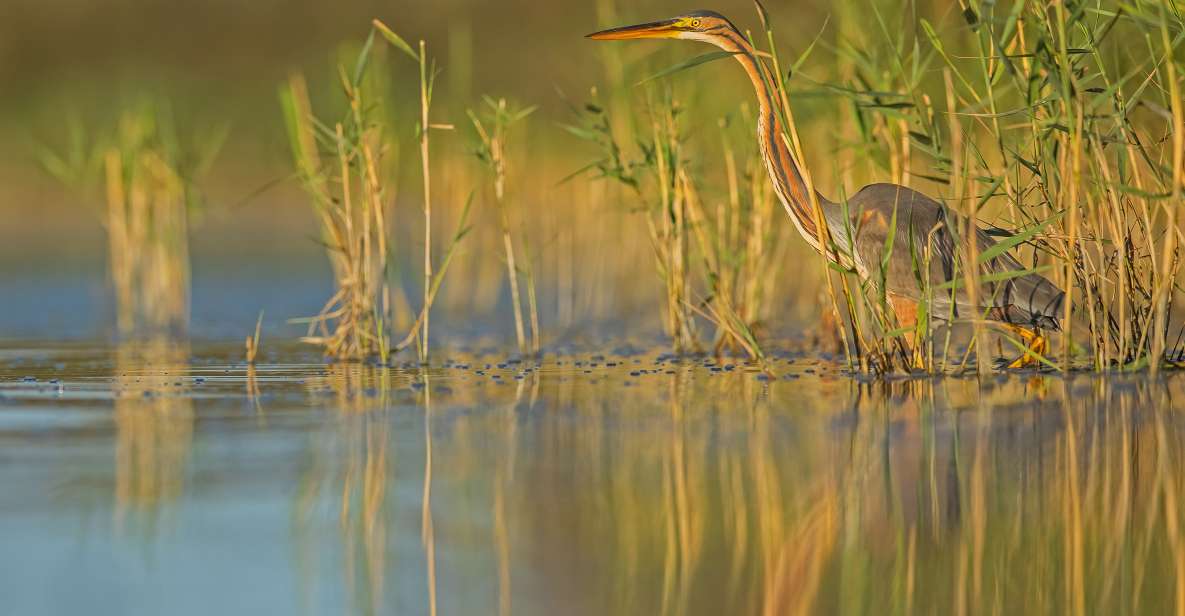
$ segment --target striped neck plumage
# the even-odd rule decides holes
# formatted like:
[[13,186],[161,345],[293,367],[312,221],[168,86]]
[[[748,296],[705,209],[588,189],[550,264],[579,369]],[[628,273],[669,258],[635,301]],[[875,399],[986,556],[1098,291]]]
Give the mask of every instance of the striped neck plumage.
[[[758,141],[765,165],[779,198],[802,236],[815,248],[819,248],[817,228],[809,191],[784,136],[783,124],[778,112],[779,104],[772,74],[758,58],[754,49],[744,37],[734,30],[703,39],[732,54],[744,68],[754,87],[758,102]],[[820,204],[826,204],[825,200],[816,193]]]

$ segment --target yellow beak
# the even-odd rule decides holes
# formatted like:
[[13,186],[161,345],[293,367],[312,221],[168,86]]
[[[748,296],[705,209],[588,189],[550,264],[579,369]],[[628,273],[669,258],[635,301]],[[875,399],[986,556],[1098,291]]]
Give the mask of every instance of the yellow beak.
[[667,20],[659,22],[655,22],[606,30],[587,35],[587,38],[598,40],[621,40],[667,38],[676,38],[680,31],[674,27],[679,20]]

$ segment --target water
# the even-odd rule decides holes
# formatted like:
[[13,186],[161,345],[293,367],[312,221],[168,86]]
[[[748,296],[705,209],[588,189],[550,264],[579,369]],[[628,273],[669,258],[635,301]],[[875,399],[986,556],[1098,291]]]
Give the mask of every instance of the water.
[[860,383],[827,363],[803,357],[779,358],[772,380],[738,364],[668,360],[657,351],[625,355],[575,354],[519,363],[502,355],[441,354],[429,369],[330,365],[303,348],[271,349],[271,360],[252,369],[237,362],[238,349],[166,343],[112,348],[66,345],[0,349],[0,588],[10,614],[394,613],[491,614],[914,612],[1000,611],[1134,613],[1180,609],[1185,563],[1181,508],[1185,485],[1185,428],[1174,402],[1182,396],[1182,378],[1022,376]]

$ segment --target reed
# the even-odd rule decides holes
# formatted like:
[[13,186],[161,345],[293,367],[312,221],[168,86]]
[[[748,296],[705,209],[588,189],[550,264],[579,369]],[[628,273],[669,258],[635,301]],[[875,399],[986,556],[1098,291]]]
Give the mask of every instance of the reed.
[[247,364],[254,365],[257,358],[260,345],[261,331],[264,312],[261,310],[257,319],[253,335],[245,338],[245,359]]
[[[682,180],[687,197],[691,228],[696,241],[698,272],[703,281],[703,299],[694,305],[696,312],[714,326],[713,349],[717,353],[742,351],[751,359],[763,364],[766,356],[759,336],[776,307],[787,247],[795,240],[788,225],[780,225],[780,212],[758,151],[751,138],[755,130],[755,119],[748,106],[743,104],[736,113],[719,120],[727,197],[712,204],[703,202],[694,181],[684,172]],[[742,129],[739,133],[731,128],[735,124]],[[744,153],[738,164],[737,151]]]
[[571,177],[595,170],[597,179],[614,181],[629,190],[638,205],[631,209],[644,219],[659,276],[663,282],[664,306],[662,311],[665,328],[677,353],[700,351],[690,294],[689,237],[687,162],[683,155],[681,117],[682,111],[668,88],[659,92],[647,91],[645,124],[647,133],[636,135],[629,149],[625,149],[614,135],[614,121],[604,107],[593,100],[574,110],[579,119],[579,125],[564,125],[568,132],[597,146],[601,158],[587,165]]
[[157,147],[147,142],[153,129],[140,118],[127,117],[121,124],[121,144],[116,148],[107,149],[104,158],[108,210],[106,220],[109,240],[110,270],[116,297],[119,332],[125,336],[141,329],[184,331],[188,323],[189,301],[188,217],[182,183],[179,176]]
[[[418,349],[421,362],[426,362],[428,355],[428,346],[431,305],[430,282],[432,278],[432,215],[430,150],[429,121],[432,82],[429,82],[425,41],[419,40],[419,53],[414,58],[419,62],[421,114],[418,130],[420,146],[423,186],[424,238],[423,279],[424,301],[422,315],[422,333],[419,338]],[[432,79],[435,80],[435,66],[433,66]]]
[[[705,181],[686,145],[685,126],[687,111],[678,103],[670,87],[646,93],[646,116],[621,123],[648,127],[648,134],[638,135],[628,147],[619,144],[612,131],[615,123],[595,100],[576,110],[581,124],[564,126],[569,132],[596,145],[603,157],[580,170],[595,172],[596,178],[611,180],[626,188],[640,205],[630,209],[644,219],[664,295],[663,317],[667,332],[677,353],[692,353],[704,350],[699,335],[702,320],[715,328],[712,345],[714,352],[741,351],[760,363],[765,356],[755,330],[775,296],[777,261],[767,258],[785,244],[783,232],[772,225],[773,197],[757,152],[750,139],[743,140],[747,154],[744,178],[736,165],[732,130],[722,130],[728,177],[728,201],[705,205],[697,185]],[[741,182],[746,180],[748,190],[742,190]],[[741,108],[740,115],[747,116],[747,108]]]
[[[1153,2],[1129,7],[1068,7],[1058,3],[1051,12],[1035,6],[1017,6],[1005,16],[969,14],[969,29],[978,50],[975,65],[959,66],[927,23],[922,23],[933,46],[954,76],[953,94],[975,131],[984,136],[972,174],[983,189],[976,202],[981,209],[994,200],[1006,226],[1017,229],[1045,228],[1031,238],[1030,264],[1055,277],[1067,291],[1060,366],[1064,371],[1074,366],[1076,347],[1085,350],[1084,359],[1094,370],[1160,365],[1166,355],[1174,354],[1169,338],[1173,290],[1179,273],[1175,208],[1179,202],[1181,113],[1175,44],[1167,38],[1170,17]],[[1120,54],[1125,40],[1149,40],[1147,55]]]
[[529,311],[531,330],[531,340],[529,348],[524,325],[524,314],[519,286],[520,269],[517,265],[509,212],[506,200],[507,162],[506,149],[509,129],[532,114],[538,108],[511,109],[504,98],[495,100],[487,96],[484,100],[484,114],[480,115],[472,109],[466,110],[479,139],[476,155],[488,168],[491,174],[494,199],[502,241],[503,253],[506,263],[506,275],[510,288],[517,345],[520,353],[538,353],[540,349],[539,336],[539,323],[534,281],[528,258],[522,269],[528,285]]
[[189,236],[191,211],[201,208],[201,196],[194,184],[207,173],[228,134],[225,128],[203,131],[201,137],[181,137],[168,103],[154,99],[146,99],[123,112],[110,132],[94,130],[90,136],[82,125],[75,122],[70,148],[61,154],[45,148],[40,152],[43,166],[58,179],[88,198],[95,192],[103,194],[103,207],[98,214],[107,233],[108,271],[113,290],[118,333],[124,337],[147,337],[185,333],[189,324],[190,288]]
[[[951,230],[964,237],[983,227],[1025,264],[1069,291],[1060,338],[1041,362],[1059,369],[1151,370],[1182,356],[1179,206],[1185,153],[1180,16],[1172,4],[1098,2],[1053,4],[968,2],[952,13],[943,6],[902,0],[860,7],[840,6],[814,38],[773,26],[787,16],[758,14],[753,39],[771,67],[792,150],[820,192],[840,198],[869,181],[894,181],[935,197],[973,223]],[[1016,340],[994,329],[984,314],[934,315],[932,298],[945,291],[918,277],[919,311],[900,324],[890,312],[876,266],[864,275],[819,264],[790,277],[785,266],[809,256],[777,210],[755,160],[745,112],[734,112],[737,93],[714,86],[724,67],[698,68],[692,80],[677,67],[637,88],[639,73],[656,74],[653,55],[635,62],[629,46],[600,46],[603,84],[563,133],[532,117],[531,131],[502,127],[532,152],[530,181],[517,181],[514,160],[489,161],[493,185],[509,185],[476,249],[456,259],[462,285],[450,285],[441,308],[494,312],[500,290],[508,286],[518,348],[538,348],[538,320],[554,308],[557,324],[570,328],[636,315],[647,324],[661,320],[676,350],[763,355],[772,325],[812,327],[819,314],[831,322],[852,368],[874,372],[989,370],[991,357],[1013,353]],[[390,355],[412,320],[418,356],[426,359],[436,279],[452,256],[442,221],[457,222],[467,210],[455,187],[486,184],[432,134],[452,126],[434,121],[441,109],[464,110],[476,64],[449,78],[454,97],[435,93],[438,69],[426,52],[377,21],[364,57],[347,63],[338,89],[358,112],[314,113],[304,81],[297,77],[284,89],[296,164],[325,229],[338,289],[308,336],[345,356]],[[424,227],[395,220],[396,132],[415,115]],[[150,235],[177,236],[177,229],[146,232],[105,211],[111,233],[112,279],[119,298],[156,274],[136,274],[128,246],[153,244]],[[128,207],[131,192],[160,194],[158,201],[179,201],[183,193],[150,174],[144,158],[122,154],[110,177],[111,201]],[[392,49],[415,62],[415,95],[398,100],[380,49]],[[953,282],[976,294],[985,283],[976,265],[991,252],[970,242]],[[551,184],[586,156],[572,134],[596,147],[591,175],[612,182]],[[407,303],[395,256],[416,265],[417,311],[397,309]],[[884,252],[908,257],[920,273],[934,257],[927,246],[898,242]],[[46,157],[48,168],[104,167],[101,155]],[[595,3],[599,19],[609,26],[639,17],[606,0]],[[475,112],[487,134],[480,148],[492,155],[499,128],[493,108]],[[192,181],[188,159],[155,148],[185,187]],[[467,63],[475,40],[458,25],[449,54]],[[636,263],[651,257],[660,281],[637,275]],[[710,127],[726,101],[729,128],[719,134]],[[183,268],[165,275],[182,288]],[[157,300],[174,313],[185,301]],[[347,191],[353,223],[344,223]],[[621,250],[603,251],[606,241],[617,241]],[[119,184],[139,177],[140,190]],[[831,260],[844,257],[828,242]]]
[[[823,269],[827,287],[827,294],[843,346],[849,367],[853,366],[853,352],[863,368],[867,368],[859,351],[869,346],[860,333],[860,321],[856,316],[854,310],[855,301],[853,292],[846,277],[840,276],[841,290],[852,330],[852,336],[859,342],[859,346],[854,347],[842,325],[842,315],[832,276],[828,270],[832,263],[840,263],[840,252],[828,230],[821,205],[818,201],[813,176],[805,165],[801,170],[815,219],[815,226],[821,232],[820,244],[827,249],[821,253],[820,265]],[[775,33],[764,7],[759,0],[755,2],[768,47],[768,55],[772,64],[775,88],[778,93],[779,111],[789,138],[793,156],[799,161],[806,161],[805,154],[792,107],[781,60],[775,40]]]
[[[434,59],[428,57],[426,41],[420,39],[417,49],[413,49],[406,41],[380,20],[376,19],[372,22],[374,31],[379,33],[390,45],[415,61],[418,67],[419,119],[415,129],[419,145],[421,166],[424,226],[423,243],[423,305],[416,323],[420,331],[416,334],[417,353],[421,362],[427,362],[430,326],[431,307],[444,272],[456,243],[448,249],[442,270],[434,275],[434,265],[432,255],[432,215],[431,144],[430,135],[433,130],[451,131],[455,127],[446,123],[432,123],[431,110],[435,85],[439,70]],[[455,237],[457,241],[467,233],[466,227],[469,204],[467,203],[460,219],[459,230]]]
[[303,341],[322,346],[330,357],[352,361],[380,355],[385,361],[390,349],[390,266],[387,242],[388,204],[392,197],[388,177],[379,174],[385,168],[381,159],[393,148],[382,121],[373,117],[373,104],[364,82],[371,51],[371,41],[367,42],[352,72],[339,65],[340,85],[350,108],[339,121],[330,123],[319,120],[312,109],[306,82],[300,74],[292,74],[280,96],[297,171],[317,213],[324,244],[338,288],[317,316],[307,319],[308,331]]
[[523,242],[524,255],[523,268],[523,273],[527,286],[528,311],[530,315],[532,336],[531,348],[533,354],[538,355],[541,351],[541,330],[539,314],[539,301],[538,297],[535,270],[533,266],[533,253],[529,239],[524,233]]
[[[871,162],[870,174],[942,197],[950,208],[997,237],[998,247],[1019,251],[1030,270],[1050,277],[1067,291],[1059,360],[1040,359],[1065,371],[1078,366],[1099,370],[1157,367],[1180,353],[1180,339],[1170,329],[1179,272],[1177,216],[1181,170],[1179,67],[1180,18],[1156,2],[1126,6],[1057,4],[1051,8],[1018,2],[1009,9],[973,2],[963,12],[962,22],[943,25],[871,7],[861,48],[841,39],[833,50],[846,70],[842,82],[814,79],[808,91],[847,101],[859,140],[843,147]],[[987,315],[931,315],[927,300],[933,293],[920,277],[917,326],[901,327],[886,316],[883,298],[856,299],[844,291],[857,349],[884,369],[914,365],[943,372],[952,364],[965,365],[974,350],[980,372],[990,369]],[[971,346],[959,357],[951,357],[949,329],[942,341],[935,341],[934,317],[973,329]],[[958,283],[974,294],[983,281],[979,267],[963,266]],[[928,262],[924,247],[885,246],[885,253],[908,249],[918,272]],[[974,241],[959,262],[978,265],[997,248],[981,252]],[[1149,42],[1139,53],[1123,45],[1129,39]],[[953,231],[970,240],[975,226],[968,224]],[[770,33],[770,51],[774,67],[780,66]],[[1022,344],[1005,335],[1003,340],[1023,350]]]
[[688,184],[686,180],[686,160],[683,154],[680,118],[683,111],[668,89],[649,100],[649,118],[650,144],[642,144],[646,165],[652,174],[657,193],[656,207],[651,207],[647,213],[646,222],[656,257],[659,273],[665,284],[667,326],[677,353],[700,350],[694,317],[691,307],[689,266],[690,218],[688,211]]
[[[377,357],[385,363],[391,355],[415,344],[420,361],[427,361],[431,307],[459,241],[467,234],[468,203],[462,212],[454,239],[439,267],[434,264],[432,254],[432,193],[429,131],[452,129],[451,125],[428,123],[437,68],[428,58],[423,40],[416,51],[383,23],[375,20],[372,30],[350,68],[343,64],[338,67],[340,86],[348,106],[343,118],[332,125],[314,115],[305,79],[293,74],[280,96],[298,173],[311,198],[322,229],[322,239],[331,261],[338,289],[315,318],[305,319],[310,327],[305,341],[323,346],[330,357],[355,360]],[[392,89],[380,67],[371,67],[383,58],[374,47],[376,35],[418,63],[420,116],[415,128],[420,151],[423,188],[424,241],[422,307],[409,334],[397,343],[392,336],[396,305],[407,303],[398,282],[390,238],[393,223],[390,205],[394,200],[394,171],[385,158],[395,156],[397,145],[388,119],[391,102],[379,95]]]

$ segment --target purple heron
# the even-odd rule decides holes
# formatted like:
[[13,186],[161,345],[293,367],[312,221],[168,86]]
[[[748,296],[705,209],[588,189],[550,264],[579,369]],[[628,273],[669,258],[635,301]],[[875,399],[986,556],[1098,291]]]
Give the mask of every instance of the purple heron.
[[[979,264],[982,282],[973,297],[956,278],[962,278],[961,259],[967,238],[955,230],[966,229],[966,220],[934,200],[907,187],[884,183],[868,185],[847,200],[847,210],[854,220],[847,220],[840,205],[814,193],[828,232],[820,238],[810,191],[790,150],[779,113],[773,76],[752,45],[726,17],[711,11],[696,11],[667,20],[600,31],[587,36],[594,40],[683,39],[709,43],[732,55],[746,71],[756,92],[759,109],[757,141],[774,189],[800,234],[817,251],[828,245],[827,256],[853,268],[864,278],[879,285],[882,259],[890,232],[895,235],[892,246],[907,247],[891,252],[883,278],[885,296],[901,327],[915,325],[921,289],[917,267],[908,247],[929,247],[931,257],[925,275],[933,296],[930,312],[935,317],[987,318],[1016,333],[1027,343],[1027,350],[1008,367],[1019,368],[1035,364],[1048,347],[1042,330],[1057,330],[1065,294],[1049,280],[1028,270],[1006,250]],[[975,239],[981,254],[996,244],[989,234],[976,226]]]

